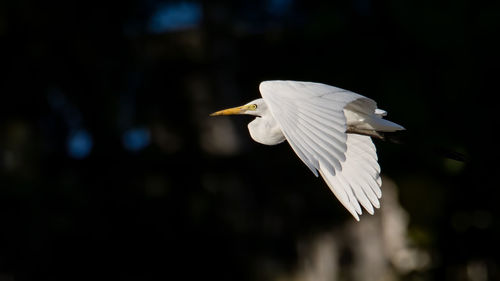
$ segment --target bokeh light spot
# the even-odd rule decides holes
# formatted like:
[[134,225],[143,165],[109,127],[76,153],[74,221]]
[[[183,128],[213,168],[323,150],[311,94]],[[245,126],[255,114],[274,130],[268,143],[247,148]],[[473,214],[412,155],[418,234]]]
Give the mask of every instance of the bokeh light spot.
[[69,156],[76,159],[81,159],[85,158],[89,155],[91,151],[93,146],[93,142],[92,137],[86,130],[80,129],[70,134],[67,144],[67,148]]
[[170,3],[160,6],[150,19],[148,30],[153,33],[158,33],[174,31],[192,28],[198,26],[202,18],[202,8],[200,3],[191,2],[183,1],[185,2]]
[[150,130],[146,128],[134,128],[127,130],[123,135],[122,139],[123,145],[127,150],[134,151],[138,151],[143,149],[149,145],[151,137],[150,136]]

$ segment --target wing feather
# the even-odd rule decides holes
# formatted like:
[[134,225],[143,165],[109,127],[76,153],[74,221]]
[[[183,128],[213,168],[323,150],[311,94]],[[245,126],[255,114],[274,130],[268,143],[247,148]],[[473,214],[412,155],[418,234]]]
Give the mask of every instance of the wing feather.
[[359,178],[357,178],[358,174],[353,169],[349,169],[345,168],[341,173],[346,176],[345,177],[350,179],[350,186],[352,189],[357,199],[362,206],[372,215],[374,211],[372,205],[364,192]]
[[[348,190],[339,187],[344,185],[340,181],[340,177],[334,177],[329,174],[327,175],[323,174],[320,169],[320,173],[331,190],[341,203],[352,215],[355,219],[359,221],[359,216],[357,215],[361,213],[361,210],[356,200],[355,202],[356,204],[350,202],[352,201],[353,195],[349,194]],[[327,177],[330,180],[326,180]],[[357,204],[357,208],[354,206]]]
[[343,189],[347,192],[349,199],[349,201],[353,208],[356,210],[357,214],[362,214],[362,212],[361,207],[358,200],[355,195],[354,196],[353,190],[351,187],[351,183],[345,179],[345,175],[340,173],[336,175],[333,175],[325,173],[325,174],[329,175],[330,179],[333,178],[337,178],[339,181],[340,185],[334,186],[337,189]]
[[283,130],[282,131],[289,143],[292,148],[303,162],[307,165],[310,170],[314,173],[317,178],[318,174],[319,164],[318,160],[313,157],[313,153],[307,150],[307,148],[303,145],[304,141],[296,138],[292,138],[288,132],[293,129],[287,129],[285,132],[285,128],[293,128],[293,126],[288,123],[288,120],[284,119],[281,125]]
[[339,131],[341,131],[345,130],[345,121],[343,122],[344,118],[345,120],[345,115],[337,116],[331,115],[327,113],[329,112],[324,112],[320,110],[315,110],[314,111],[312,107],[303,107],[300,112],[304,114],[307,114],[313,118],[320,120],[321,120],[321,122],[324,126],[331,127]]
[[[327,172],[323,173],[323,177],[327,183],[332,181],[332,178],[344,178],[346,182],[340,187],[335,187],[344,189],[349,193],[353,193],[361,205],[371,214],[373,214],[373,207],[378,208],[380,207],[379,199],[381,195],[380,186],[381,182],[378,181],[380,168],[377,162],[369,162],[364,159],[358,149],[353,149],[351,148],[365,147],[366,149],[364,153],[375,155],[376,154],[376,150],[370,137],[362,135],[348,134],[347,142],[346,161],[342,163],[342,170],[335,175],[331,175]],[[357,202],[350,201],[355,207]],[[375,176],[373,175],[373,171],[377,171]],[[333,183],[328,185],[332,188]]]

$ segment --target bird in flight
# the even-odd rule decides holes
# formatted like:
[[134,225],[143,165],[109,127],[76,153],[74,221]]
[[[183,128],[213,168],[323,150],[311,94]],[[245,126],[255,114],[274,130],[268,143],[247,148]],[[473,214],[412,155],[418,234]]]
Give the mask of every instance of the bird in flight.
[[320,174],[328,186],[345,208],[359,221],[359,217],[362,213],[361,206],[370,214],[374,214],[374,208],[380,208],[381,188],[380,168],[372,137],[384,139],[384,133],[405,130],[402,126],[382,118],[388,113],[377,108],[376,101],[350,91],[320,83],[292,81],[265,81],[260,84],[259,89],[262,97],[244,105],[215,112],[210,116],[243,114],[257,116],[248,125],[250,136],[257,142],[267,145],[275,145],[287,141],[296,154],[313,173],[317,178]]

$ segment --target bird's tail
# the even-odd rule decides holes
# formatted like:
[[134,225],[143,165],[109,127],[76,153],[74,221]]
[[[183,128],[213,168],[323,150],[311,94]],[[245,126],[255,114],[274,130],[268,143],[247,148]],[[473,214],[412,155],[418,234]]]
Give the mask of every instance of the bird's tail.
[[344,109],[344,113],[346,117],[347,129],[346,133],[351,133],[371,136],[372,137],[383,139],[383,132],[394,132],[398,131],[405,130],[405,127],[388,120],[382,118],[387,115],[386,111],[380,109],[376,109],[375,112],[370,112],[366,110],[361,110],[356,104],[352,103]]

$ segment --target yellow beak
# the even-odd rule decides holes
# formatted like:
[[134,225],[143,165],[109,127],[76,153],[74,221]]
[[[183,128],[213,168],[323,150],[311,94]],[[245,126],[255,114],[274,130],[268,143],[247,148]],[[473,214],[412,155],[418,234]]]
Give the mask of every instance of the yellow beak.
[[243,112],[247,110],[247,106],[243,105],[245,106],[241,106],[227,109],[215,112],[211,114],[210,115],[210,116],[229,115],[243,114]]

